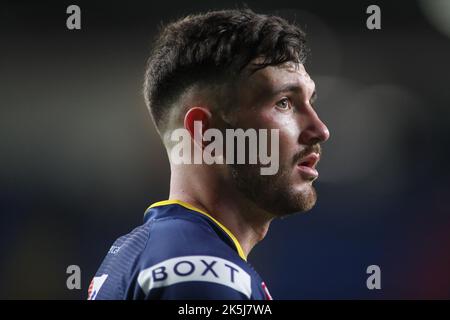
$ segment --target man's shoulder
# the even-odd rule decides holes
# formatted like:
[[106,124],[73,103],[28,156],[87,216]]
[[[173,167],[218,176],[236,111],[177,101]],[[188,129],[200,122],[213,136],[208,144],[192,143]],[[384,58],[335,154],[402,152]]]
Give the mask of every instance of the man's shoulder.
[[198,214],[171,210],[170,214],[149,216],[144,224],[116,241],[106,257],[95,278],[93,292],[98,291],[102,287],[97,298],[95,293],[89,296],[100,299],[116,298],[137,299],[168,299],[199,298],[228,299],[248,299],[259,290],[254,288],[255,283],[260,282],[259,277],[253,269],[245,260],[241,258],[230,239],[226,239],[227,235],[218,228],[206,218]]
[[150,222],[152,224],[147,245],[142,254],[141,261],[138,267],[137,284],[147,298],[153,299],[166,298],[187,298],[196,297],[192,292],[199,290],[200,297],[213,297],[235,299],[249,298],[252,293],[252,281],[253,273],[246,262],[240,258],[236,251],[223,241],[208,223],[198,217],[192,216],[167,218]]

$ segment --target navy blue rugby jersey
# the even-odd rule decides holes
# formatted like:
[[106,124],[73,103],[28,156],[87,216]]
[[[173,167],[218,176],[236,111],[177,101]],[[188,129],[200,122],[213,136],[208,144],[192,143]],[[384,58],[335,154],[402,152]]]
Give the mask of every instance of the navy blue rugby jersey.
[[271,296],[263,280],[248,262],[238,241],[228,229],[207,213],[179,200],[168,200],[155,203],[146,210],[143,224],[128,234],[117,239],[109,250],[89,287],[87,299],[148,299],[152,300],[171,299],[272,300]]

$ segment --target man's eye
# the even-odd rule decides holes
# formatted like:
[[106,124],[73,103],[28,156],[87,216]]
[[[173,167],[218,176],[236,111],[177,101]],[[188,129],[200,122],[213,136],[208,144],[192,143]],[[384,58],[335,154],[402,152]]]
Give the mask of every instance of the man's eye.
[[284,98],[282,99],[276,103],[277,108],[279,108],[281,110],[289,110],[291,108],[291,104],[289,99],[288,98]]

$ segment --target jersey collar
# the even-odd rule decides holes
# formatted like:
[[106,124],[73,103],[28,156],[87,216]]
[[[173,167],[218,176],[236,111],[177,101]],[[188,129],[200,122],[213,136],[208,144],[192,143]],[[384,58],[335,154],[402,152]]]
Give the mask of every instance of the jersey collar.
[[175,200],[167,200],[161,201],[154,203],[147,208],[146,213],[147,213],[149,209],[156,207],[161,206],[176,204],[188,209],[199,213],[207,217],[211,220],[228,235],[233,242],[235,246],[240,257],[245,261],[248,261],[239,242],[236,237],[232,233],[232,232],[216,219],[206,212],[200,209],[199,209],[192,205],[183,201],[173,199]]

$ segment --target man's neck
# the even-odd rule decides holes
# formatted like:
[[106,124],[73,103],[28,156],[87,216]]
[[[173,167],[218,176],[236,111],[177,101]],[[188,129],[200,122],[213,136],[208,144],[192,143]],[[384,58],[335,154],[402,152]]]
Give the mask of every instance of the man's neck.
[[196,174],[196,179],[189,179],[185,174],[172,170],[171,183],[169,199],[174,200],[180,200],[190,204],[197,208],[206,212],[226,227],[238,240],[246,257],[257,243],[263,240],[268,230],[273,217],[268,213],[260,209],[248,200],[243,197],[241,193],[232,187],[228,187],[224,181],[219,181],[211,175],[207,173],[202,177],[202,172]]

